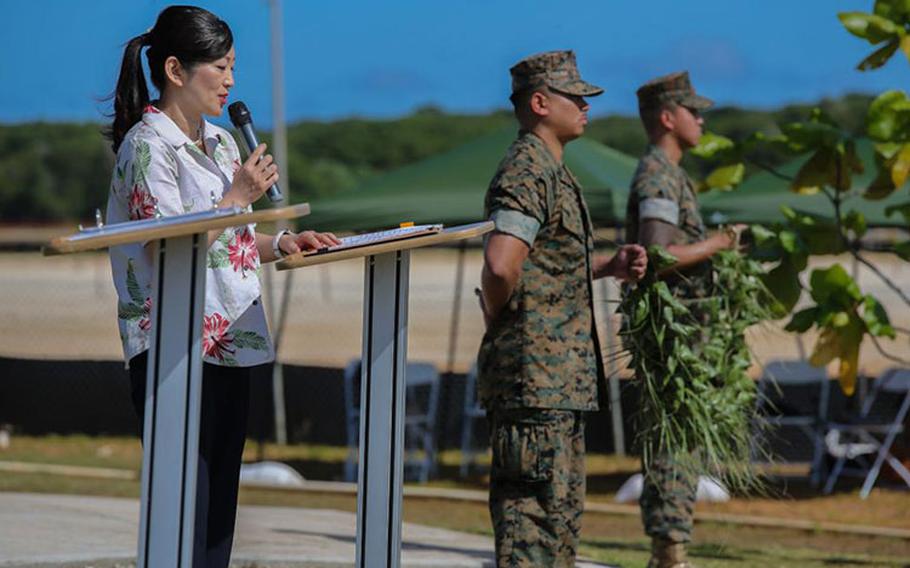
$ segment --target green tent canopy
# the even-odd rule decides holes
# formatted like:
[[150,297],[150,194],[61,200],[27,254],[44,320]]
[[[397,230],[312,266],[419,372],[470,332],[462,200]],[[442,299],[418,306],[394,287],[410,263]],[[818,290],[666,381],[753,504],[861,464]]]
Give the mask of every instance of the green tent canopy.
[[[484,194],[499,162],[516,135],[516,129],[503,129],[484,136],[436,156],[369,179],[359,187],[311,202],[312,214],[303,221],[308,227],[320,230],[359,231],[397,226],[401,222],[442,223],[448,226],[482,220]],[[569,143],[564,160],[581,182],[594,224],[598,226],[617,226],[623,221],[629,184],[636,168],[635,159],[588,138],[582,138]]]
[[[833,207],[823,194],[801,195],[790,191],[790,182],[765,171],[750,177],[736,189],[730,192],[713,191],[698,197],[705,220],[710,224],[737,222],[769,224],[783,219],[780,208],[783,204],[801,212],[827,218],[833,218]],[[910,201],[910,196],[904,188],[899,189],[883,200],[872,201],[860,196],[876,174],[873,143],[867,139],[859,139],[857,143],[857,152],[865,167],[864,174],[854,175],[851,193],[842,203],[842,212],[855,210],[865,215],[868,226],[906,226],[903,219],[898,213],[888,218],[884,213],[885,207]],[[804,155],[777,169],[781,173],[792,178],[809,157]]]

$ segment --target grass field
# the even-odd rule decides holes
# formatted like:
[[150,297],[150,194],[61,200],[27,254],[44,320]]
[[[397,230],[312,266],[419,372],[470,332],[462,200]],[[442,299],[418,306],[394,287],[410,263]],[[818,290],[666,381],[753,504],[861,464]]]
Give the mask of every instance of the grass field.
[[[828,566],[897,567],[910,566],[910,539],[750,526],[712,522],[698,522],[692,554],[700,567],[816,567]],[[0,491],[13,491],[139,497],[138,471],[141,458],[139,443],[129,438],[50,437],[14,437],[10,447],[0,452],[0,461],[101,468],[128,473],[125,479],[3,471],[0,475]],[[722,504],[699,505],[698,511],[790,519],[807,519],[822,523],[837,523],[910,529],[910,491],[876,489],[867,501],[860,500],[854,490],[823,497],[810,492],[803,484],[773,485],[778,497],[738,498]],[[581,553],[594,559],[630,567],[645,567],[649,547],[636,514],[608,514],[591,512],[585,514]],[[405,521],[481,534],[492,534],[485,504],[471,501],[407,497],[404,506]],[[302,446],[247,445],[246,460],[261,458],[288,462],[310,479],[335,479],[340,475],[345,455],[345,448]],[[240,503],[354,511],[356,506],[353,494],[242,488]],[[612,493],[625,478],[637,469],[636,459],[593,454],[588,461],[590,502],[612,502]],[[486,489],[486,480],[478,475],[467,481],[456,481],[457,453],[442,455],[442,479],[430,485],[466,489]]]

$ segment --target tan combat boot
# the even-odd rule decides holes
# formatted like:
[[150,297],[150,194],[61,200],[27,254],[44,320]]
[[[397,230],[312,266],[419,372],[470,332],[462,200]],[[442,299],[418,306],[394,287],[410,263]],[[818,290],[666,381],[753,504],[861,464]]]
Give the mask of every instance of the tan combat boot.
[[651,558],[648,564],[648,568],[695,568],[692,564],[687,561],[686,548],[685,543],[678,543],[665,539],[656,537],[652,539],[652,549]]

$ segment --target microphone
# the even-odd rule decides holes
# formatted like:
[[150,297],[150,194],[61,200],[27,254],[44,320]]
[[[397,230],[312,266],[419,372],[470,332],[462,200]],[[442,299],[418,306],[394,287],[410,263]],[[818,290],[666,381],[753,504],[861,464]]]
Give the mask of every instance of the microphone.
[[[259,145],[258,140],[254,131],[251,115],[246,105],[240,101],[236,101],[228,106],[229,115],[232,123],[240,132],[249,154]],[[273,202],[279,202],[282,198],[282,194],[277,184],[273,184],[266,192],[269,199]]]

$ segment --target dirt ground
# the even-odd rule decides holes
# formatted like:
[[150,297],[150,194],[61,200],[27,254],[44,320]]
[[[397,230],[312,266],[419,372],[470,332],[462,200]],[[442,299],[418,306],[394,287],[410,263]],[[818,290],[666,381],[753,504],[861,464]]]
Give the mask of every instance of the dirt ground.
[[[96,253],[46,258],[37,253],[1,253],[0,260],[0,356],[49,359],[116,360],[122,357],[116,324],[116,300],[106,254]],[[267,267],[264,273],[276,297],[290,279],[291,295],[279,352],[280,359],[286,363],[341,367],[360,354],[362,315],[363,264],[360,259],[284,272]],[[410,278],[409,359],[430,361],[448,371],[451,349],[453,370],[464,373],[473,362],[482,334],[482,320],[473,291],[479,282],[482,257],[479,249],[469,249],[465,255],[464,284],[458,299],[455,294],[458,251],[451,249],[426,249],[413,252]],[[800,338],[782,331],[783,320],[755,328],[750,332],[750,344],[757,362],[798,358],[811,352],[815,337],[811,332]],[[910,329],[910,309],[870,271],[859,266],[858,279],[861,289],[880,298],[895,325]],[[595,284],[596,307],[607,353],[617,351],[615,334],[606,331],[607,315],[616,305],[604,298],[618,298],[618,289],[611,279]],[[895,261],[893,255],[869,253],[869,257],[910,295],[910,263]],[[893,365],[868,342],[863,346],[860,364],[861,372],[872,376]],[[907,336],[899,336],[898,341],[882,341],[883,348],[905,357],[910,353]],[[849,270],[854,269],[849,258],[825,257],[813,260],[813,266],[825,267],[839,261]]]

